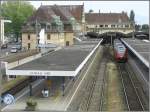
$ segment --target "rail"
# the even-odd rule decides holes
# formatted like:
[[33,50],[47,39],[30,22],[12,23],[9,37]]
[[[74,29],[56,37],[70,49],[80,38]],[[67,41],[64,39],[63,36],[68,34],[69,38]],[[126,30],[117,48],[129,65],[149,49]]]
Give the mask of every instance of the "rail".
[[127,69],[126,70],[125,64],[121,63],[123,64],[118,64],[118,68],[120,72],[122,84],[125,97],[127,107],[129,111],[143,111],[145,110],[141,100],[136,89],[136,88],[130,75],[131,75]]

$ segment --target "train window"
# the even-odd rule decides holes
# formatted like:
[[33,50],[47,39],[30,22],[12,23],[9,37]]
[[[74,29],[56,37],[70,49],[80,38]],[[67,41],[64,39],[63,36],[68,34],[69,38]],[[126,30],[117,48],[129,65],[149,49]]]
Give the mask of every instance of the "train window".
[[119,51],[124,51],[126,49],[122,46],[119,46]]

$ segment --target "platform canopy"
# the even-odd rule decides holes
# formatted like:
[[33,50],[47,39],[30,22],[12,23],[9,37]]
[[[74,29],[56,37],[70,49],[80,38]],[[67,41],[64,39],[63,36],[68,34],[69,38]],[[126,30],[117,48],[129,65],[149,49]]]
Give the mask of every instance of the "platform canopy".
[[148,68],[149,66],[149,47],[150,43],[148,40],[147,42],[137,39],[122,39],[123,43],[138,57]]
[[46,55],[32,61],[16,67],[8,70],[6,66],[6,74],[9,75],[14,75],[33,76],[76,76],[81,69],[88,60],[94,53],[99,46],[102,41],[101,39],[90,43],[89,41],[85,41],[81,43],[76,44],[68,47],[65,47],[61,49],[50,53]]

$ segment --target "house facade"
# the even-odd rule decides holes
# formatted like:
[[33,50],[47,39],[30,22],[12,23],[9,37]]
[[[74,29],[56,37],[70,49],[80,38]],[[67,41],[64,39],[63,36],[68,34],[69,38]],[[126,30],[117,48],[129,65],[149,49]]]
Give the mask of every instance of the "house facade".
[[78,33],[82,32],[82,25],[83,7],[85,6],[81,5],[48,5],[44,6],[40,6],[36,12],[30,17],[28,19],[22,28],[22,47],[25,49],[36,49],[39,43],[39,34],[42,28],[43,29],[45,30],[44,38],[46,44],[52,43],[60,46],[68,46],[73,44],[73,39],[75,34]]
[[134,31],[134,28],[131,22],[130,21],[128,16],[127,13],[124,12],[120,13],[102,13],[98,12],[100,13],[87,13],[85,14],[86,28],[86,32],[95,32],[101,34],[108,32],[119,32],[125,34],[126,34],[130,33]]

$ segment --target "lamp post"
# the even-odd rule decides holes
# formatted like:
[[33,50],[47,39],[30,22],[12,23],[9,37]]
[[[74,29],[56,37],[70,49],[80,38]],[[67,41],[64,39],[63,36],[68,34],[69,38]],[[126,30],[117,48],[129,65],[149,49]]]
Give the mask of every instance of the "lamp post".
[[135,22],[133,20],[132,24],[133,22],[133,27],[132,38],[135,39],[135,34],[134,36],[135,31],[134,33],[135,29]]
[[[0,62],[0,100],[1,98],[2,92],[2,79],[1,66],[1,59]],[[1,0],[0,1],[0,40],[1,38]],[[1,39],[0,41],[0,54],[1,52]],[[1,106],[1,100],[0,101],[0,112],[2,107]]]
[[1,41],[3,45],[4,43],[5,38],[4,33],[4,23],[11,23],[13,21],[9,20],[1,20],[0,24],[1,22]]

